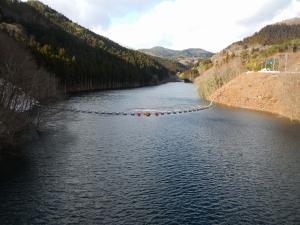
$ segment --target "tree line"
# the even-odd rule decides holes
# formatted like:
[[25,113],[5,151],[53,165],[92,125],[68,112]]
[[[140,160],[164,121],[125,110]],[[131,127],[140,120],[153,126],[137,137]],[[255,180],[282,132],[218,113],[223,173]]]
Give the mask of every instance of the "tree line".
[[265,27],[258,32],[256,33],[252,36],[244,39],[244,43],[267,45],[271,45],[278,44],[289,41],[295,39],[300,39],[300,25],[296,24],[292,25],[284,24],[276,24],[272,25],[269,25]]

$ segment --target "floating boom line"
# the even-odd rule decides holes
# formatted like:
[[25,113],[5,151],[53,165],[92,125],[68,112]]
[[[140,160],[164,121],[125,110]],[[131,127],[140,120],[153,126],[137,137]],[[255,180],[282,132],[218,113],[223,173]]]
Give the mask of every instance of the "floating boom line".
[[167,110],[147,109],[134,109],[127,111],[103,111],[83,110],[71,108],[49,107],[53,109],[75,113],[92,114],[96,115],[111,116],[135,116],[139,117],[146,116],[144,117],[157,116],[172,115],[189,113],[196,112],[209,109],[213,104],[213,102],[210,102],[210,104],[205,106],[200,105],[198,106],[192,106],[180,109]]

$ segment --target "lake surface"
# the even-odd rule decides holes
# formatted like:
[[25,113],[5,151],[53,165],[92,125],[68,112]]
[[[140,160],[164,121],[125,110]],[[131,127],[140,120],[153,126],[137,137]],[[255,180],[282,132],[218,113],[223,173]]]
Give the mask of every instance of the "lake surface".
[[[215,106],[208,110],[185,114],[156,117],[104,116],[65,112],[57,115],[49,122],[43,135],[24,148],[25,156],[14,165],[15,171],[0,183],[0,224],[114,224],[179,224],[300,224],[300,126],[272,115],[244,110],[235,110]],[[196,90],[192,84],[176,83],[170,83],[160,86],[135,89],[82,94],[71,98],[62,105],[79,109],[101,111],[123,111],[139,108],[177,108],[186,105],[207,104],[198,98]]]

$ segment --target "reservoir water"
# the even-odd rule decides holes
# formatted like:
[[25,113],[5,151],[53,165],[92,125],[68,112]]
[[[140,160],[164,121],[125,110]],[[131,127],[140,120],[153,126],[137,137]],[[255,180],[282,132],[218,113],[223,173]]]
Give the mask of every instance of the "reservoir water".
[[[104,116],[67,112],[54,115],[40,138],[33,141],[23,149],[24,155],[14,166],[14,172],[0,182],[0,225],[37,224],[101,224],[105,225],[166,224],[300,224],[300,126],[287,120],[268,114],[242,110],[237,110],[214,106],[208,110],[185,114],[145,118],[126,116]],[[207,104],[198,98],[196,90],[192,84],[176,83],[170,83],[159,86],[135,89],[88,93],[75,96],[60,104],[78,109],[100,111],[122,111],[137,108],[174,108],[185,105]]]

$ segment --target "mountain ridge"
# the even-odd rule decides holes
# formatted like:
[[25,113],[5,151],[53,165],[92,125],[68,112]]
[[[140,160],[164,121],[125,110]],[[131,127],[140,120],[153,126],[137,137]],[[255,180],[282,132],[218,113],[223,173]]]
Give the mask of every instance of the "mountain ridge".
[[282,22],[274,23],[276,24],[280,24],[295,25],[300,25],[300,17],[297,17],[293,18],[281,21]]
[[191,48],[180,50],[175,50],[167,48],[160,46],[156,46],[149,49],[139,49],[138,51],[151,55],[164,58],[171,58],[175,59],[181,57],[190,57],[205,58],[209,57],[213,55],[213,53],[200,48]]
[[291,19],[285,20],[278,23],[268,25],[264,27],[257,32],[256,32],[252,35],[243,39],[244,44],[253,44],[270,45],[279,44],[285,41],[287,41],[300,38],[300,18],[293,18]]

